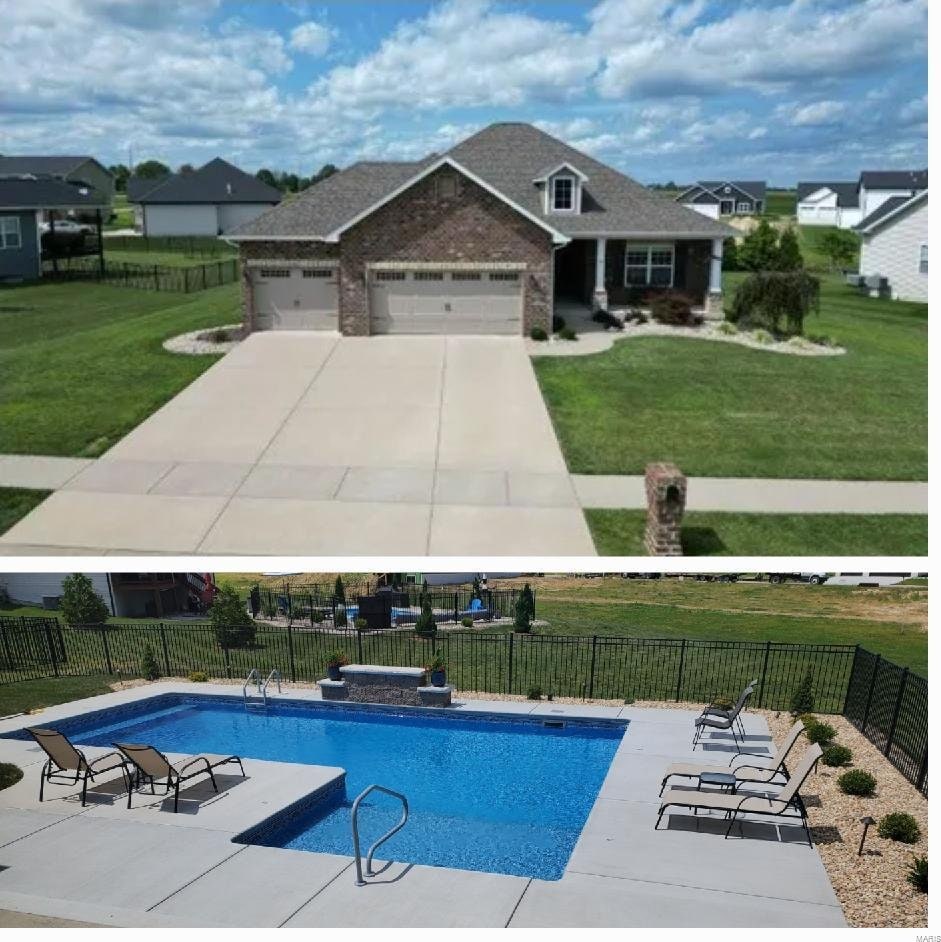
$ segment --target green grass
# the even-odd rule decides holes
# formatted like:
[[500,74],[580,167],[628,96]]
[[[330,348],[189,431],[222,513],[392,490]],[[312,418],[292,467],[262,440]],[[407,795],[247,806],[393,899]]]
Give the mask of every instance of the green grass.
[[[928,527],[926,515],[781,514],[690,512],[684,516],[682,538],[684,554],[691,556],[709,556],[910,555],[928,555]],[[592,509],[585,512],[597,550],[603,556],[646,555],[643,539],[646,512],[639,510],[612,510]]]
[[90,283],[48,283],[0,289],[0,453],[98,456],[198,376],[218,358],[174,355],[162,350],[161,341],[178,333],[239,321],[238,285],[231,284],[190,295],[154,292]]
[[171,251],[157,251],[114,249],[110,249],[106,241],[105,246],[106,261],[120,263],[149,266],[190,267],[204,265],[210,265],[237,257],[237,253],[225,245],[225,250],[213,255],[196,252],[192,253]]
[[0,716],[4,716],[38,709],[83,698],[111,692],[108,676],[96,676],[47,678],[0,685]]
[[134,214],[133,207],[129,204],[125,193],[115,193],[112,204],[112,208],[115,215],[115,218],[103,227],[107,230],[126,229],[134,227]]
[[780,190],[768,189],[766,192],[766,199],[765,212],[770,215],[787,216],[792,216],[796,215],[796,190]]
[[[927,480],[927,305],[865,298],[833,277],[823,279],[821,312],[805,321],[806,330],[830,335],[849,350],[844,356],[815,358],[784,355],[713,342],[656,337],[619,341],[611,350],[588,356],[534,358],[534,368],[571,472],[597,474],[639,474],[650,461],[674,461],[689,475],[856,479]],[[727,291],[743,276],[733,272],[725,276]]]
[[[821,243],[827,234],[834,231],[841,231],[837,227],[825,226],[798,226],[797,230],[800,247],[805,266],[816,271],[825,272],[830,270],[830,261],[821,248]],[[852,269],[858,267],[858,249],[856,257],[844,267]]]
[[0,533],[4,532],[33,509],[49,495],[51,491],[0,487]]

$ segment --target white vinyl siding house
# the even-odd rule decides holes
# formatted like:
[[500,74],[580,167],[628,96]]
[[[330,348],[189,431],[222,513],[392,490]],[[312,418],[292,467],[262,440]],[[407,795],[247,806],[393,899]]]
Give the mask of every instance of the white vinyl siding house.
[[219,234],[218,207],[212,204],[180,205],[166,205],[154,204],[141,207],[142,215],[141,220],[143,233],[148,236],[193,236],[208,235],[215,236]]
[[928,279],[927,264],[928,242],[928,200],[925,192],[872,225],[869,229],[863,228],[860,261],[860,274],[867,276],[881,276],[886,278],[891,296],[896,299],[924,302],[928,301]]

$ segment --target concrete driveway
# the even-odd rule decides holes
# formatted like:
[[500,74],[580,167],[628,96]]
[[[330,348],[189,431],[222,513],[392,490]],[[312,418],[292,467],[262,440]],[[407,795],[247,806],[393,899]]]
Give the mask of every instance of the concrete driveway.
[[347,337],[307,332],[255,333],[98,460],[78,473],[0,539],[28,550],[272,555],[594,555],[594,548],[521,338],[471,337]]

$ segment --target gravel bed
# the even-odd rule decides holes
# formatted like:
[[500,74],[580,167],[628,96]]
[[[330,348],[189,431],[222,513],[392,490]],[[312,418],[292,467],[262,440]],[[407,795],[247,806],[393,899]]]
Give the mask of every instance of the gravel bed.
[[162,345],[169,352],[187,355],[225,354],[235,348],[242,338],[238,338],[223,342],[217,342],[207,338],[217,330],[233,331],[242,329],[240,324],[230,324],[217,328],[205,328],[175,336],[164,341]]

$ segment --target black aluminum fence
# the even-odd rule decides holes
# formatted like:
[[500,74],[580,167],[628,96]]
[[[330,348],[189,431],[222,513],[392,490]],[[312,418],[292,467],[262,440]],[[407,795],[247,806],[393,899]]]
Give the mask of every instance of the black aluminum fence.
[[378,587],[373,583],[365,582],[344,587],[345,605],[336,597],[334,584],[285,585],[279,588],[261,587],[249,598],[254,613],[263,617],[289,619],[293,625],[306,623],[313,627],[329,623],[336,624],[338,609],[344,610],[354,617],[357,613],[353,610],[362,596],[389,594],[392,612],[392,624],[401,626],[415,624],[420,614],[423,594],[428,600],[437,620],[457,622],[468,616],[475,622],[489,622],[514,616],[521,589],[475,590],[469,587],[429,587],[426,591],[420,586],[410,585],[392,590]]
[[156,291],[190,293],[200,291],[239,280],[239,259],[230,258],[189,266],[152,265],[110,260],[106,256],[103,269],[98,257],[74,257],[57,261],[58,270],[54,271],[50,262],[44,262],[44,277],[69,281],[98,281],[107,284]]
[[926,795],[928,784],[928,685],[926,679],[860,647],[855,657],[847,691],[844,713],[851,723],[882,751],[892,764]]
[[252,647],[221,647],[210,624],[200,622],[118,623],[82,628],[64,628],[56,618],[0,618],[0,683],[56,676],[107,675],[140,676],[142,656],[149,645],[164,676],[184,676],[198,669],[213,678],[243,678],[255,667],[264,675],[276,667],[285,679],[311,683],[323,677],[328,653],[340,649],[354,662],[406,666],[428,663],[436,650],[447,662],[449,679],[458,689],[524,695],[537,687],[545,694],[583,698],[706,702],[718,695],[735,697],[747,682],[758,679],[754,707],[788,710],[793,693],[807,670],[812,671],[816,713],[843,714],[888,757],[906,778],[927,795],[927,680],[857,646],[590,636],[570,636],[441,630],[435,639],[421,638],[409,631],[369,631],[297,624],[281,627],[258,625]]

